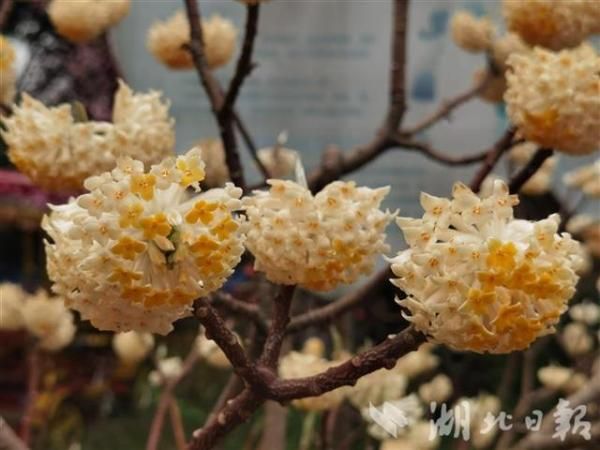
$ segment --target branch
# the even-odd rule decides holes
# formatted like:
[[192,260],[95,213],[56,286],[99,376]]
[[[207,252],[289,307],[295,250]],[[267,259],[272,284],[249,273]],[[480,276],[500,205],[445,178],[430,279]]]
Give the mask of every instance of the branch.
[[411,136],[419,133],[429,128],[442,119],[447,117],[458,107],[472,99],[485,89],[492,79],[492,74],[488,73],[486,77],[484,77],[477,83],[464,92],[453,98],[443,101],[436,111],[432,114],[413,126],[405,129],[401,131],[401,134]]
[[281,285],[279,295],[275,298],[274,303],[273,315],[264,347],[261,355],[259,359],[259,365],[263,365],[270,369],[276,369],[283,340],[285,336],[287,326],[290,320],[289,315],[291,304],[295,290],[295,285],[287,286]]
[[171,421],[171,426],[175,440],[177,450],[186,450],[186,444],[185,431],[183,427],[183,423],[180,409],[175,399],[171,398],[169,405],[169,413]]
[[394,17],[392,43],[392,60],[390,78],[390,103],[387,120],[387,129],[390,133],[396,131],[402,120],[406,108],[405,73],[406,57],[407,27],[409,0],[394,0]]
[[234,109],[234,120],[238,130],[240,133],[253,160],[257,166],[262,175],[266,179],[270,178],[270,174],[258,156],[258,151],[257,147],[244,123],[238,113]]
[[278,379],[271,383],[270,390],[272,397],[280,402],[295,399],[320,395],[346,385],[354,385],[359,378],[384,367],[389,369],[395,366],[398,359],[406,354],[415,350],[426,340],[425,335],[410,326],[398,334],[340,364],[314,376],[283,380]]
[[27,393],[25,408],[22,419],[20,431],[21,438],[26,445],[29,445],[31,441],[31,426],[35,412],[37,396],[41,373],[40,364],[40,360],[41,356],[40,351],[35,343],[31,350],[28,361],[28,370]]
[[251,72],[254,66],[252,62],[252,55],[257,32],[260,3],[248,4],[244,37],[241,54],[238,60],[234,75],[229,85],[220,113],[224,115],[230,114],[232,110],[244,80]]
[[2,4],[0,6],[0,30],[3,31],[12,11],[14,4],[14,0],[2,0]]
[[553,149],[542,148],[537,150],[533,157],[521,171],[516,174],[509,184],[509,189],[511,194],[516,194],[523,186],[537,171],[549,157],[553,156]]
[[[192,369],[200,357],[194,345],[185,360],[182,370],[177,376],[170,380],[164,381],[164,385],[159,400],[158,405],[153,418],[146,446],[146,450],[157,450],[162,432],[164,424],[165,417],[170,408],[172,408],[171,404],[175,402],[174,396],[174,392],[177,386],[180,382]],[[173,431],[177,434],[177,429]]]
[[267,334],[266,333],[268,329],[267,321],[263,315],[259,307],[255,304],[243,301],[236,298],[230,294],[220,291],[213,295],[214,302],[210,302],[218,309],[222,309],[232,314],[251,320],[261,333]]
[[442,164],[450,166],[458,166],[476,163],[482,161],[487,157],[490,150],[488,149],[482,152],[478,152],[471,155],[454,157],[445,154],[433,148],[429,145],[425,143],[408,139],[401,136],[396,136],[395,144],[402,149],[418,151],[426,157]]
[[386,266],[367,282],[356,290],[345,295],[336,301],[326,305],[326,306],[312,310],[292,318],[287,329],[287,333],[293,333],[312,326],[330,322],[368,299],[374,288],[385,282],[391,275],[389,266]]
[[14,431],[11,428],[0,415],[0,450],[28,450],[28,448],[23,441],[21,441]]
[[199,78],[209,98],[213,112],[217,121],[221,138],[225,152],[225,157],[232,182],[239,187],[245,190],[246,186],[233,127],[233,110],[222,110],[224,99],[220,86],[207,64],[204,53],[204,45],[200,12],[196,0],[184,0],[190,29],[190,41],[188,45]]
[[504,134],[494,145],[489,151],[481,167],[470,184],[470,187],[473,192],[479,192],[482,184],[485,179],[492,171],[501,157],[513,144],[513,140],[516,130],[511,127]]

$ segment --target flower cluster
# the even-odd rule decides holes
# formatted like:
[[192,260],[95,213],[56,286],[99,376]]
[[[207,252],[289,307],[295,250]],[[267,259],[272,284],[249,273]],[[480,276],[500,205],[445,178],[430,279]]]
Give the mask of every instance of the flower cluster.
[[595,0],[503,0],[503,13],[508,29],[517,33],[530,45],[539,45],[556,50],[579,45],[587,36],[600,32],[600,10]]
[[509,194],[506,184],[498,180],[494,182],[492,194],[482,199],[461,183],[454,184],[452,200],[436,197],[423,193],[420,200],[426,214],[421,219],[399,218],[398,223],[410,248],[401,252],[391,260],[393,273],[400,278],[391,281],[406,293],[407,298],[398,302],[410,312],[409,320],[419,329],[436,341],[458,350],[469,350],[479,352],[503,353],[526,348],[538,337],[552,331],[573,293],[578,277],[575,272],[582,263],[580,245],[567,234],[557,235],[560,218],[556,214],[538,222],[513,219],[513,206],[518,203],[518,197]]
[[239,261],[243,250],[239,221],[232,212],[240,208],[241,190],[231,184],[196,195],[189,195],[187,187],[196,187],[204,177],[204,166],[199,149],[193,149],[183,156],[167,159],[145,172],[143,163],[129,158],[120,158],[114,170],[86,180],[85,185],[90,192],[72,200],[66,205],[52,207],[52,213],[44,218],[43,226],[53,241],[46,246],[48,272],[54,283],[54,290],[65,297],[68,305],[81,312],[83,318],[91,321],[97,329],[119,331],[135,330],[164,334],[172,329],[172,322],[188,314],[194,299],[220,288]]
[[0,287],[0,330],[16,331],[24,329],[37,338],[40,348],[50,351],[57,351],[65,347],[72,341],[75,334],[76,328],[73,322],[73,315],[65,306],[62,299],[57,297],[50,298],[46,292],[41,290],[34,295],[30,295],[22,290],[20,286],[9,283],[2,283]]
[[[552,156],[546,160],[538,170],[521,188],[521,192],[528,195],[540,195],[548,192],[551,186],[553,175],[556,167],[558,156]],[[525,142],[514,146],[510,149],[509,156],[510,160],[514,163],[516,169],[518,170],[526,165],[534,155],[539,146],[530,142]]]
[[117,24],[128,14],[130,7],[130,0],[53,0],[48,7],[48,14],[51,21],[58,34],[71,41],[77,43],[83,43],[95,39],[103,33],[109,28]]
[[491,46],[495,36],[495,29],[491,21],[486,18],[477,18],[465,11],[460,11],[455,13],[451,20],[450,27],[451,35],[453,40],[456,45],[465,50],[471,52],[479,52],[488,50]]
[[575,49],[561,51],[557,53],[537,48],[530,52],[510,55],[508,64],[513,69],[507,73],[508,87],[505,97],[509,117],[523,137],[544,147],[553,148],[572,154],[586,154],[595,151],[599,147],[600,113],[600,57],[591,46],[583,45]]
[[114,100],[113,123],[89,121],[77,123],[73,117],[71,105],[67,104],[49,108],[24,93],[21,105],[13,107],[13,116],[2,119],[6,129],[2,135],[8,147],[8,156],[18,169],[39,185],[49,190],[80,190],[85,178],[111,168],[118,156],[129,156],[140,160],[147,164],[158,162],[172,152],[174,144],[174,122],[168,115],[168,104],[161,102],[160,93],[135,94],[121,81]]
[[139,333],[135,331],[127,331],[129,332],[117,333],[113,336],[112,344],[113,349],[119,359],[126,365],[131,366],[135,366],[145,359],[153,348],[154,346],[154,339],[151,333]]
[[206,167],[205,166],[206,176],[204,182],[208,187],[218,187],[222,186],[228,181],[230,181],[229,169],[226,163],[226,158],[224,149],[221,139],[210,138],[199,141],[195,145],[201,148]]
[[12,103],[16,92],[15,83],[16,74],[14,68],[15,56],[15,52],[9,40],[5,36],[0,35],[0,103],[8,104]]
[[388,250],[385,240],[384,230],[394,214],[381,211],[379,207],[389,188],[372,189],[364,187],[358,187],[352,182],[337,181],[328,185],[315,196],[306,188],[292,181],[269,180],[270,191],[256,191],[253,196],[243,198],[247,217],[245,228],[247,235],[247,247],[255,258],[255,268],[265,273],[270,281],[281,284],[297,284],[307,288],[321,291],[333,289],[341,283],[353,283],[360,275],[372,272],[377,255]]
[[600,159],[597,159],[594,163],[580,167],[564,175],[563,181],[568,187],[580,189],[584,194],[593,198],[600,198]]
[[[147,46],[156,59],[171,69],[193,69],[193,62],[190,52],[184,46],[190,42],[190,28],[188,20],[184,12],[180,10],[167,20],[155,22],[148,31]],[[231,59],[236,47],[237,30],[232,22],[217,15],[213,15],[208,19],[201,22],[204,45],[204,55],[208,66],[212,69],[225,65]]]

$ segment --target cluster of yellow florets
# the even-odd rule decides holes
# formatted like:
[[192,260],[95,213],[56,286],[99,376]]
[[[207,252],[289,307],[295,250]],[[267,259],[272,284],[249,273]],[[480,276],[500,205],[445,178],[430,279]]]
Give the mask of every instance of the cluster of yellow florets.
[[13,331],[24,329],[36,338],[40,348],[50,351],[56,351],[62,349],[72,341],[75,334],[76,328],[73,322],[73,315],[65,306],[62,299],[57,297],[49,297],[45,291],[40,290],[35,295],[31,295],[26,292],[18,285],[9,283],[1,283],[0,288],[0,330]]
[[574,292],[578,277],[575,272],[582,263],[580,245],[567,234],[556,234],[560,220],[557,214],[538,222],[513,219],[513,207],[518,201],[517,196],[509,195],[507,186],[502,181],[496,181],[491,196],[482,199],[461,183],[454,185],[452,200],[422,194],[421,203],[426,212],[422,219],[399,218],[398,223],[410,248],[392,259],[392,270],[399,278],[392,281],[408,295],[399,303],[410,311],[409,320],[419,329],[437,341],[458,350],[470,350],[479,352],[504,353],[526,348],[539,336],[551,332]]
[[89,41],[99,36],[109,28],[117,24],[128,14],[130,7],[130,0],[52,0],[48,8],[48,14],[53,25],[58,33],[65,38],[76,43],[81,43]]
[[538,45],[557,50],[564,48],[577,46],[589,35],[600,32],[600,9],[596,0],[503,0],[503,13],[508,29],[517,33],[530,45]]
[[15,56],[15,52],[9,40],[2,35],[0,35],[0,103],[8,104],[12,102],[16,93],[15,82],[16,75],[14,70]]
[[575,49],[561,51],[557,53],[537,48],[530,52],[512,55],[507,61],[512,70],[507,73],[508,87],[505,96],[508,114],[512,123],[516,126],[523,137],[544,147],[553,148],[571,154],[588,154],[599,148],[600,128],[600,57],[591,46],[583,45]]
[[142,162],[126,158],[119,159],[114,171],[87,179],[85,185],[90,192],[70,201],[67,205],[52,207],[53,211],[42,223],[53,242],[46,245],[48,274],[54,283],[53,289],[65,297],[68,305],[77,310],[98,329],[117,331],[137,330],[163,334],[172,329],[172,322],[190,312],[193,300],[220,288],[239,261],[243,248],[239,221],[232,213],[240,207],[241,190],[228,183],[223,189],[214,189],[191,197],[185,189],[196,186],[204,177],[204,166],[198,148],[182,156],[167,159],[145,172]]
[[491,46],[495,35],[495,29],[491,21],[487,18],[477,18],[465,11],[458,11],[452,18],[450,25],[451,36],[456,45],[467,51],[474,52],[480,52],[488,50]]
[[[164,21],[155,22],[149,30],[147,40],[148,49],[160,62],[173,69],[189,69],[194,67],[190,51],[184,47],[190,40],[190,29],[188,20],[183,11],[179,11],[170,18]],[[237,30],[232,22],[218,15],[214,15],[202,22],[202,29],[204,45],[204,56],[209,67],[213,69],[224,65],[231,59],[236,47]]]
[[22,104],[14,107],[12,116],[2,119],[7,131],[1,131],[8,148],[8,156],[15,166],[35,183],[49,190],[80,190],[84,180],[90,176],[111,168],[118,156],[130,156],[149,164],[157,162],[172,153],[174,144],[174,121],[168,115],[168,104],[162,103],[158,91],[145,94],[135,94],[121,81],[114,100],[113,123],[89,121],[85,122],[75,122],[70,104],[49,108],[24,93]]
[[388,250],[384,230],[393,216],[388,212],[381,211],[379,207],[390,188],[371,189],[357,186],[352,182],[332,182],[315,196],[306,188],[292,181],[270,180],[270,192],[257,192],[252,196],[244,198],[247,220],[246,226],[248,248],[255,257],[255,269],[265,273],[268,279],[275,283],[286,284],[296,284],[315,290],[330,290],[342,283],[351,283],[361,275],[370,273],[379,254]]

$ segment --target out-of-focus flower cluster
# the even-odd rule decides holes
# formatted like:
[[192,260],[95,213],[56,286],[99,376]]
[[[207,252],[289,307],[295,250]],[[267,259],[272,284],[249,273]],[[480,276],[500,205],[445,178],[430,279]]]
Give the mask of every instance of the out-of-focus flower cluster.
[[245,197],[243,202],[247,217],[245,228],[247,235],[246,245],[255,257],[255,269],[265,273],[270,282],[284,284],[297,284],[307,288],[321,291],[333,289],[341,283],[352,283],[360,276],[371,272],[378,255],[388,250],[385,240],[384,230],[394,214],[378,209],[389,188],[372,189],[357,186],[352,182],[333,182],[313,197],[308,189],[292,181],[269,180],[270,191],[256,191],[253,196]]
[[117,24],[129,13],[130,5],[130,0],[52,0],[48,7],[48,15],[57,33],[69,40],[76,43],[83,43],[95,39],[111,27]]
[[557,50],[578,45],[591,34],[600,33],[600,8],[595,0],[503,0],[503,13],[508,29],[519,34],[529,45],[537,45]]
[[568,187],[580,189],[582,193],[595,199],[600,198],[600,159],[597,159],[594,163],[580,167],[564,175],[563,181]]
[[[193,61],[190,51],[185,48],[190,39],[190,28],[188,20],[184,12],[180,10],[167,20],[155,22],[148,31],[147,46],[156,59],[171,69],[193,69]],[[237,30],[231,21],[216,14],[201,22],[204,46],[204,55],[207,65],[212,69],[225,65],[231,59],[236,47]]]
[[524,138],[545,147],[577,155],[590,153],[598,149],[600,144],[600,57],[593,47],[584,44],[574,49],[564,50],[556,53],[536,47],[532,52],[513,54],[509,57],[508,64],[512,69],[507,74],[508,87],[505,96],[509,118]]
[[116,333],[113,338],[112,345],[113,349],[118,357],[125,365],[132,366],[136,366],[137,365],[146,358],[154,346],[154,339],[151,333],[142,333],[134,331],[127,331],[129,332]]
[[134,94],[126,84],[120,81],[113,108],[113,123],[89,121],[76,122],[71,105],[67,104],[49,108],[24,93],[21,105],[13,107],[13,116],[2,119],[7,131],[1,131],[8,148],[8,156],[18,169],[39,185],[49,190],[80,190],[84,180],[88,177],[110,169],[119,156],[129,156],[140,160],[145,164],[155,163],[172,153],[174,144],[174,121],[168,116],[168,103],[161,102],[160,93]]
[[77,310],[96,327],[103,330],[124,331],[133,330],[164,334],[172,329],[172,322],[188,314],[194,299],[220,288],[238,262],[243,251],[240,223],[232,212],[240,208],[241,190],[231,184],[196,195],[189,195],[187,187],[198,188],[198,184],[204,177],[204,166],[199,149],[193,149],[183,156],[167,159],[145,172],[143,163],[129,158],[120,158],[114,170],[86,180],[85,187],[90,191],[65,205],[52,207],[52,213],[44,218],[43,226],[52,240],[46,244],[48,273],[54,284],[54,290],[64,296],[68,305]]
[[582,264],[580,245],[567,234],[557,234],[559,219],[558,214],[537,222],[513,219],[513,206],[518,203],[518,197],[509,194],[506,184],[497,180],[490,196],[482,199],[461,183],[454,184],[452,200],[436,197],[423,193],[420,200],[426,214],[421,219],[405,218],[397,219],[409,248],[391,260],[393,272],[400,278],[391,281],[406,293],[407,298],[398,302],[411,313],[407,318],[420,330],[439,342],[458,350],[470,350],[478,352],[504,353],[526,348],[538,337],[552,331],[573,293],[578,277],[575,272]]
[[16,75],[14,67],[15,61],[15,51],[9,40],[4,36],[0,34],[0,103],[7,104],[11,104],[16,93],[16,89],[15,85],[16,79]]
[[49,297],[46,291],[40,290],[35,295],[30,295],[19,286],[11,283],[1,283],[0,288],[0,330],[9,331],[15,331],[23,329],[37,338],[40,348],[50,351],[57,351],[65,347],[72,341],[76,331],[72,314],[65,306],[63,300],[59,297]]
[[[540,195],[548,192],[552,185],[552,179],[558,160],[558,156],[552,156],[544,161],[542,165],[536,172],[522,187],[520,192],[529,195]],[[514,166],[514,170],[519,170],[526,166],[533,157],[538,147],[535,143],[525,142],[516,145],[510,149],[509,157]]]

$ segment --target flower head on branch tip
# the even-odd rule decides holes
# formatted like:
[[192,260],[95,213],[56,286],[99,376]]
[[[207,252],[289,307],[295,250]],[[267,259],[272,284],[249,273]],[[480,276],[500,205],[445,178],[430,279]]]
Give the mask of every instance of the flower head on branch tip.
[[354,182],[333,182],[313,197],[308,189],[293,181],[269,180],[270,191],[256,191],[252,196],[244,198],[243,204],[247,218],[244,228],[247,235],[246,245],[255,258],[255,269],[264,272],[270,281],[288,285],[297,284],[313,290],[330,290],[342,283],[352,283],[361,275],[372,273],[377,255],[388,251],[384,230],[394,214],[379,209],[380,204],[389,191],[389,187],[374,189],[356,186]]
[[[76,309],[97,328],[116,331],[137,331],[164,334],[170,331],[172,322],[190,313],[193,300],[220,288],[239,261],[243,250],[243,240],[240,230],[240,220],[232,213],[240,208],[241,190],[229,183],[224,187],[200,193],[198,184],[205,175],[200,150],[196,148],[181,156],[167,159],[144,172],[141,162],[128,158],[120,159],[114,171],[85,180],[90,192],[70,201],[67,205],[53,206],[51,214],[44,218],[43,226],[52,240],[46,244],[48,272],[54,283],[54,290],[64,295],[70,307]],[[188,187],[196,188],[196,193],[190,194]]]
[[409,248],[391,260],[393,273],[399,277],[391,281],[406,293],[407,298],[398,302],[410,312],[407,317],[417,329],[431,336],[433,341],[445,344],[455,349],[480,352],[503,353],[526,348],[538,337],[552,332],[574,291],[578,277],[576,272],[583,263],[581,246],[566,233],[556,234],[560,220],[557,214],[537,222],[513,219],[513,206],[517,204],[519,198],[509,194],[506,184],[498,180],[494,184],[492,194],[482,199],[461,183],[454,184],[452,200],[425,195],[420,200],[426,212],[422,219],[399,218],[398,222]]
[[459,11],[453,15],[450,25],[452,38],[456,45],[465,50],[471,52],[482,52],[488,50],[492,45],[496,32],[495,28],[492,23],[488,18],[477,18],[466,11]]
[[114,101],[112,123],[91,121],[75,122],[71,105],[65,104],[54,107],[48,107],[24,93],[21,105],[13,107],[13,116],[2,119],[7,131],[1,131],[8,148],[8,156],[15,166],[35,183],[48,190],[59,191],[80,190],[86,178],[113,167],[118,157],[129,157],[140,160],[140,164],[153,164],[172,153],[174,144],[174,121],[168,115],[168,102],[161,101],[159,92],[151,92],[144,94],[135,93],[121,80]]
[[564,50],[557,53],[539,48],[525,53],[512,54],[507,61],[511,69],[507,73],[508,88],[505,94],[508,116],[522,137],[543,147],[555,149],[569,154],[580,155],[592,153],[599,148],[600,112],[600,57],[593,47],[584,44],[574,49]]
[[[147,42],[147,47],[156,59],[171,69],[190,69],[194,67],[190,52],[184,47],[189,44],[190,34],[190,28],[188,20],[184,12],[180,10],[167,20],[155,22],[148,31]],[[202,21],[202,26],[205,60],[210,69],[214,69],[227,64],[234,54],[236,46],[237,30],[233,22],[216,14]]]

